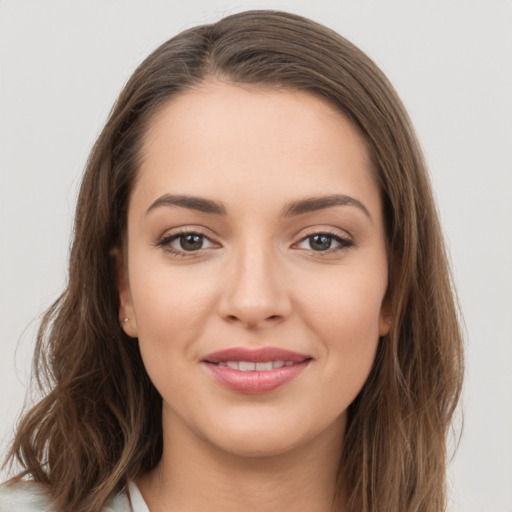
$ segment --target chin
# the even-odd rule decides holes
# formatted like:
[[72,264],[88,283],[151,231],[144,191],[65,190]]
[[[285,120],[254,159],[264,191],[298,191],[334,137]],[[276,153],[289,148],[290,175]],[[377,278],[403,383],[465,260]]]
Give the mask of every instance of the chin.
[[315,422],[313,417],[287,417],[271,415],[263,415],[259,414],[256,418],[254,415],[247,415],[234,418],[230,421],[217,424],[216,428],[211,424],[206,439],[208,443],[229,454],[234,456],[251,458],[266,457],[273,457],[297,451],[320,439],[325,439],[325,430],[332,430],[332,438],[335,442],[342,438],[345,421],[344,415],[337,418],[325,429],[321,422]]
[[255,432],[254,428],[252,433],[246,433],[234,432],[230,436],[228,432],[224,432],[222,439],[211,439],[210,441],[223,451],[233,456],[248,458],[265,458],[279,456],[293,451],[301,446],[304,441],[300,436],[292,437],[285,432],[265,432],[259,429]]

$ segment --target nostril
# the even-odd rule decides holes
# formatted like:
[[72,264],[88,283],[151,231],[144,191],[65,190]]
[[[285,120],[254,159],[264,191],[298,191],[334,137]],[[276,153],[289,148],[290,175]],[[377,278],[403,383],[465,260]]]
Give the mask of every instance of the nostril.
[[281,315],[271,315],[263,318],[259,320],[253,318],[251,319],[247,318],[245,319],[241,316],[231,314],[225,317],[228,322],[233,323],[241,322],[249,324],[254,326],[260,323],[260,321],[265,322],[276,322],[283,318]]

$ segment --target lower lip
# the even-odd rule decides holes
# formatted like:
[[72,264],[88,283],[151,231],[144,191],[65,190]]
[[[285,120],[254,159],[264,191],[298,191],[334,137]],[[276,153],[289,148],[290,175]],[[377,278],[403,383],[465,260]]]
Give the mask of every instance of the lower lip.
[[207,369],[210,373],[220,384],[229,389],[236,392],[248,394],[258,394],[272,391],[286,384],[301,374],[308,364],[310,360],[306,360],[292,365],[265,371],[242,371],[226,367],[221,367],[212,363],[204,363]]

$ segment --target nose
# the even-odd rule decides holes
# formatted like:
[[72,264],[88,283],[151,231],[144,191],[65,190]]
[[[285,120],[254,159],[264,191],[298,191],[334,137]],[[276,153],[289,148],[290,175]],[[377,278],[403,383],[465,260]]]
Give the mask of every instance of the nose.
[[264,249],[248,246],[229,262],[229,268],[225,276],[222,295],[218,305],[218,312],[225,321],[243,326],[245,328],[255,330],[264,328],[281,322],[290,315],[292,307],[288,289],[284,282],[283,275],[275,256],[269,248]]

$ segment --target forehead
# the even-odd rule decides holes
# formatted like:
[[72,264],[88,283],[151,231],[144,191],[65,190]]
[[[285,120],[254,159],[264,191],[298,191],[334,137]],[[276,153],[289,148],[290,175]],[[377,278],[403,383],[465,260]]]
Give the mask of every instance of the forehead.
[[[227,133],[231,138],[235,134],[239,143],[242,138],[245,144],[251,134],[255,143],[264,139],[274,139],[277,143],[299,142],[303,145],[310,146],[309,142],[318,146],[319,140],[315,135],[321,126],[324,132],[331,131],[332,135],[341,134],[348,144],[360,145],[363,152],[367,152],[364,138],[342,113],[327,101],[314,94],[285,87],[275,87],[246,84],[236,84],[224,81],[210,80],[195,87],[185,90],[167,102],[153,117],[148,127],[144,141],[144,155],[158,142],[161,135],[176,135],[192,131],[197,136],[210,136],[211,143],[218,144]],[[307,124],[312,128],[306,134],[303,129]],[[166,143],[173,143],[167,138]],[[331,140],[324,140],[327,145]],[[288,128],[283,132],[283,126]]]
[[233,198],[242,188],[257,194],[280,193],[283,200],[295,198],[286,196],[305,194],[311,196],[337,192],[359,194],[364,190],[376,193],[376,188],[365,140],[347,118],[325,101],[311,94],[294,90],[232,84],[224,82],[212,81],[181,93],[163,106],[150,122],[144,140],[140,171],[135,188],[151,197],[164,192],[200,194],[207,197],[212,194]]

